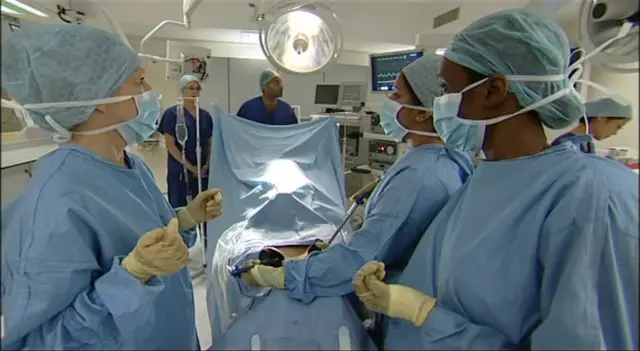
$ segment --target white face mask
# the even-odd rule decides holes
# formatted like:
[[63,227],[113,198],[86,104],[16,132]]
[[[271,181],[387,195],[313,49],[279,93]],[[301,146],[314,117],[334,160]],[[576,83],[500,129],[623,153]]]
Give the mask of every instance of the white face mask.
[[[470,85],[458,93],[450,93],[434,99],[434,116],[435,120],[454,117],[464,124],[478,126],[478,129],[469,129],[478,135],[468,135],[469,138],[475,138],[476,142],[472,150],[476,152],[480,151],[483,144],[486,126],[496,124],[526,112],[534,110],[572,93],[578,94],[572,86],[568,87],[538,101],[531,105],[513,113],[484,120],[472,120],[463,118],[459,116],[463,94],[468,91],[486,82],[490,78],[486,78]],[[547,76],[506,76],[506,80],[513,81],[541,82],[560,81],[566,79],[565,75],[551,75]]]
[[[117,130],[129,146],[143,141],[155,132],[156,125],[161,111],[161,106],[160,104],[161,96],[150,90],[134,96],[121,96],[89,101],[81,101],[27,104],[21,105],[15,101],[3,100],[1,102],[4,107],[12,108],[17,111],[26,119],[31,119],[28,115],[28,110],[40,110],[52,108],[84,107],[121,102],[130,99],[134,99],[138,112],[138,116],[133,119],[94,130],[77,132],[73,132],[77,135],[96,135],[105,133],[112,130]],[[54,135],[54,141],[61,143],[67,142],[71,138],[72,132],[66,129],[64,128],[49,115],[44,118],[50,126],[58,133]]]
[[[582,63],[595,55],[617,40],[626,36],[635,24],[631,22],[625,22],[617,35],[613,38],[607,41],[591,52],[578,60],[568,68],[567,72],[574,72],[570,78],[560,75],[538,76],[505,76],[510,81],[522,81],[537,82],[560,81],[565,79],[569,79],[569,87],[544,98],[537,102],[512,114],[492,118],[485,120],[471,120],[462,118],[458,115],[462,99],[462,94],[478,86],[488,80],[488,77],[467,87],[458,93],[447,94],[437,98],[434,101],[434,120],[455,116],[462,123],[469,125],[478,126],[478,130],[470,129],[473,134],[468,136],[470,138],[476,138],[475,147],[473,151],[480,152],[483,144],[486,126],[498,123],[520,114],[537,109],[563,97],[569,94],[580,95],[573,87],[581,75],[583,70]],[[590,85],[596,84],[591,82],[581,81],[583,83]]]
[[380,124],[385,132],[386,135],[399,142],[409,133],[427,136],[438,137],[438,133],[414,130],[410,130],[404,127],[399,121],[399,113],[402,108],[406,108],[430,112],[430,109],[423,107],[408,105],[403,105],[396,102],[394,100],[388,99],[383,104],[380,111]]

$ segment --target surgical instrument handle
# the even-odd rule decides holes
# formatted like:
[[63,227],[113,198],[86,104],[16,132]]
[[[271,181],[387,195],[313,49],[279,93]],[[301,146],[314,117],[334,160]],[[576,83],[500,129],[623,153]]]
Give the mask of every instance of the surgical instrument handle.
[[[249,272],[253,267],[254,269],[255,265],[247,265],[249,266],[241,267],[237,267],[230,271],[230,275],[234,277],[239,277],[243,274]],[[268,259],[260,262],[261,265],[272,266],[272,267],[277,266],[278,262],[280,262],[280,267],[281,265],[281,261],[274,259],[275,260]]]
[[[327,244],[330,245],[335,239],[352,216],[360,205],[363,205],[365,201],[371,194],[375,188],[375,187],[370,190],[356,197],[354,202],[349,209],[344,219],[330,238]],[[315,251],[321,251],[322,249],[318,246],[316,242],[309,247],[307,251],[309,254]]]

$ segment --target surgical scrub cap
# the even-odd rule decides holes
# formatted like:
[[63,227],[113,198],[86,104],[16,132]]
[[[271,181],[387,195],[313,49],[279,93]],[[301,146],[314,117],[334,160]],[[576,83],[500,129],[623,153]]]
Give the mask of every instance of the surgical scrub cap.
[[183,75],[180,79],[180,90],[184,89],[189,83],[194,82],[198,83],[200,86],[200,81],[195,77],[191,75]]
[[622,118],[631,119],[633,113],[631,103],[623,104],[609,97],[605,97],[592,100],[585,103],[586,117],[603,117]]
[[279,75],[277,72],[271,69],[268,69],[263,71],[260,75],[259,80],[260,88],[264,88],[264,86],[268,84],[271,80]]
[[441,96],[442,90],[439,78],[439,70],[441,59],[438,55],[425,53],[424,56],[414,61],[401,70],[416,96],[423,106],[429,108],[433,108],[433,104],[434,98]]
[[[1,85],[20,105],[59,102],[88,101],[110,97],[142,65],[138,55],[119,38],[112,34],[86,25],[70,24],[35,24],[25,26],[7,36],[2,45],[1,76]],[[64,128],[69,129],[87,120],[96,107],[64,107],[66,108],[28,109],[29,114],[36,124],[47,131],[55,131],[45,120],[45,116],[49,115]]]
[[[562,28],[551,20],[523,10],[508,10],[492,14],[476,21],[456,35],[450,47],[444,54],[445,58],[457,64],[487,76],[497,73],[507,75],[534,76],[563,75],[568,78],[559,81],[537,82],[509,81],[510,92],[514,94],[523,108],[527,107],[559,91],[571,87],[568,77],[570,48],[568,40]],[[572,92],[550,103],[535,109],[544,124],[551,129],[562,129],[575,123],[584,113],[584,106],[577,91]]]

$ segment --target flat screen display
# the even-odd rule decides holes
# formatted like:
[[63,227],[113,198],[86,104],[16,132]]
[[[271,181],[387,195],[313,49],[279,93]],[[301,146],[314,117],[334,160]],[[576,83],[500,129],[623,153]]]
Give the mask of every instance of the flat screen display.
[[373,92],[383,92],[392,91],[393,89],[396,78],[404,67],[417,59],[423,56],[423,49],[407,51],[372,55],[370,57],[371,83],[371,88]]

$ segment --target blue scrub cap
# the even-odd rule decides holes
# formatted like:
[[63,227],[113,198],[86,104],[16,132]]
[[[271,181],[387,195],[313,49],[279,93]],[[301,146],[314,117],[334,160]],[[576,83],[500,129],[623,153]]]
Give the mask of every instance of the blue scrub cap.
[[439,79],[439,69],[442,58],[438,55],[425,53],[424,56],[414,61],[401,70],[416,96],[423,106],[431,109],[435,98],[442,95],[442,90],[441,83]]
[[183,75],[180,79],[180,90],[184,89],[189,83],[194,82],[198,83],[200,86],[200,82],[195,76],[191,75]]
[[592,100],[585,103],[586,117],[601,117],[624,118],[629,119],[633,117],[633,113],[631,104],[623,104],[609,97],[605,97]]
[[277,72],[271,69],[268,69],[261,72],[259,79],[260,88],[262,88],[271,81],[271,80],[279,75]]
[[[523,10],[517,9],[498,12],[477,20],[456,35],[450,47],[444,54],[445,58],[457,64],[487,76],[494,74],[529,76],[564,75],[566,79],[559,81],[539,82],[509,81],[510,92],[514,94],[523,108],[531,105],[572,85],[568,79],[570,50],[568,39],[561,27],[551,20]],[[544,124],[551,129],[562,129],[575,123],[584,113],[584,106],[577,92],[573,92],[548,104],[535,109]]]
[[[119,38],[108,32],[85,25],[71,24],[35,24],[25,26],[9,34],[2,44],[1,77],[1,85],[20,105],[44,103],[86,101],[108,98],[142,65],[137,54]],[[28,111],[30,116],[39,127],[52,132],[56,131],[43,119],[48,115],[64,128],[69,129],[87,120],[96,107],[58,107]]]

